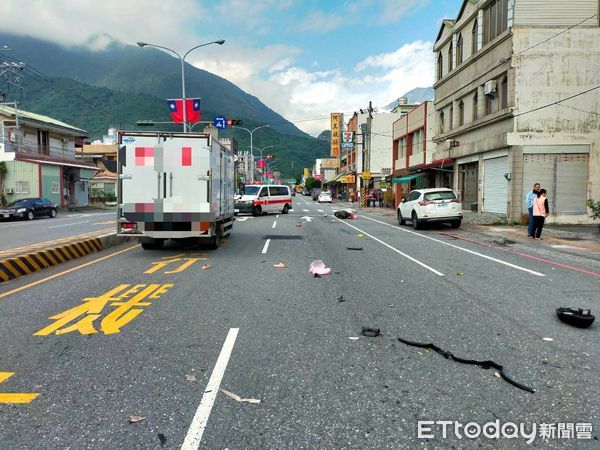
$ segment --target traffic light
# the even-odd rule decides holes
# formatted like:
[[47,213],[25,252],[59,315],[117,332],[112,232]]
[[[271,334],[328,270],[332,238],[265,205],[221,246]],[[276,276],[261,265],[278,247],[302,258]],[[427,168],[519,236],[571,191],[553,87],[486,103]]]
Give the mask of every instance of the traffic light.
[[227,119],[227,126],[240,126],[243,124],[242,121],[243,120],[233,119]]

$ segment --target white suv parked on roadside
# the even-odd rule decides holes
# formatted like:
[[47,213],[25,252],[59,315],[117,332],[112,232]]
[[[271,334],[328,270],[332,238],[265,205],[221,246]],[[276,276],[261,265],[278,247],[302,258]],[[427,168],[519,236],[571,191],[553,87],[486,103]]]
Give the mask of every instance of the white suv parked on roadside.
[[430,189],[419,189],[411,191],[402,201],[399,205],[397,211],[398,221],[400,225],[404,225],[407,220],[412,222],[413,228],[418,229],[426,222],[449,222],[453,228],[458,228],[461,224],[463,216],[461,200],[455,194],[451,189],[443,188],[432,188]]

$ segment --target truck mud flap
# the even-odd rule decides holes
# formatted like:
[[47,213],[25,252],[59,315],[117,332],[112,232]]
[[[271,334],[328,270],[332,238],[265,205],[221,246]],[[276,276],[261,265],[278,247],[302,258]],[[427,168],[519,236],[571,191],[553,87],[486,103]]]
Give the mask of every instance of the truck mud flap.
[[221,236],[229,236],[232,230],[234,220],[232,216],[231,218],[225,219],[221,224],[221,229],[222,231]]

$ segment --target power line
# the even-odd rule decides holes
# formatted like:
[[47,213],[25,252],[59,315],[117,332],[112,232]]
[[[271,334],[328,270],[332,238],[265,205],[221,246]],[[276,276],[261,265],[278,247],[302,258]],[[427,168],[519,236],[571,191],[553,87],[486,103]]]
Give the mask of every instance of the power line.
[[600,116],[600,113],[599,113],[592,111],[588,111],[571,106],[562,104],[558,104],[558,106],[559,106],[575,110],[581,112],[589,114],[596,115]]
[[571,99],[585,94],[595,90],[600,89],[600,85],[594,87],[578,93],[565,98],[536,108],[513,115],[513,117],[517,117],[544,109],[553,106],[561,104],[563,102]]
[[571,30],[572,29],[577,27],[591,19],[597,16],[597,12],[591,16],[573,25],[568,27],[560,32],[544,40],[532,45],[529,47],[514,54],[513,57],[521,54],[536,47],[553,39]]

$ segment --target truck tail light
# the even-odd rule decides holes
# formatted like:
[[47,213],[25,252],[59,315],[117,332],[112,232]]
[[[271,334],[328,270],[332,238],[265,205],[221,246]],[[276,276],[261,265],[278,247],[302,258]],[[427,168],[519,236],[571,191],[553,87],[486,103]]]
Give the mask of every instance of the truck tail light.
[[137,222],[122,222],[124,223],[120,223],[120,229],[121,233],[126,233],[135,234],[139,232],[137,224]]

